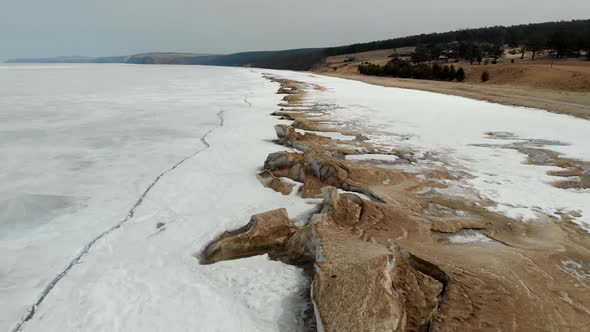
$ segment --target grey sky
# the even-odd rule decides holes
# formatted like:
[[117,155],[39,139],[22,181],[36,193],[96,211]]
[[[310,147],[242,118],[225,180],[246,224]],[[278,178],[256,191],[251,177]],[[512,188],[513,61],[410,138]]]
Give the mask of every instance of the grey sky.
[[179,51],[209,53],[226,53],[238,51],[330,46],[396,37],[412,34],[500,24],[507,25],[554,20],[590,18],[590,0],[496,0],[492,1],[470,0],[423,1],[369,0],[214,0],[209,1],[197,0],[0,0],[0,59],[65,55],[122,55],[150,51]]

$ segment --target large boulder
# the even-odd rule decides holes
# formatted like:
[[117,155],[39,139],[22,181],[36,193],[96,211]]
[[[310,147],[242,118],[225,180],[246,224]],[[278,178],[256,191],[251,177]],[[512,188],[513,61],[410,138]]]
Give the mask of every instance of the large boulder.
[[293,127],[279,124],[274,126],[277,137],[280,141],[284,143],[297,140],[301,138],[303,136],[297,132]]
[[252,216],[250,222],[245,226],[237,230],[224,232],[218,238],[207,245],[201,254],[200,261],[203,264],[209,264],[221,261],[253,256],[267,253],[282,246],[291,236],[297,228],[289,218],[286,210],[281,208]]

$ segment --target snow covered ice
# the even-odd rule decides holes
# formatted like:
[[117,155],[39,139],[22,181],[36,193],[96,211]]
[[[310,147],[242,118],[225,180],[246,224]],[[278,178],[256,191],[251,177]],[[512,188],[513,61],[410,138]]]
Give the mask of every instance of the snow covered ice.
[[[268,115],[281,99],[275,92],[279,86],[246,69],[214,68],[191,66],[51,65],[47,66],[0,66],[0,130],[1,182],[0,295],[1,300],[0,330],[12,329],[55,276],[96,236],[123,220],[142,194],[161,173],[188,156],[199,153],[159,179],[128,222],[102,239],[71,269],[46,298],[33,319],[23,325],[26,331],[98,331],[269,330],[295,328],[301,317],[302,293],[306,284],[301,270],[260,257],[202,267],[192,255],[220,231],[244,224],[250,215],[283,206],[295,217],[313,207],[294,197],[286,197],[261,186],[254,175],[268,154],[278,148],[268,141],[274,137],[274,119]],[[212,146],[208,150],[201,138],[209,132],[204,141]],[[220,128],[220,110],[224,123]]]

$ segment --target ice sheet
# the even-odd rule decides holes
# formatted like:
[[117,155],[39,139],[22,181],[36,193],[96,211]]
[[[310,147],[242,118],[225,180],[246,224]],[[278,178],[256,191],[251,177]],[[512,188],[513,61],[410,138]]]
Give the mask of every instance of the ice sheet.
[[[193,255],[219,232],[248,223],[249,215],[284,206],[294,217],[314,208],[296,197],[286,197],[260,185],[254,176],[268,154],[280,148],[270,142],[274,137],[274,118],[268,115],[281,100],[275,93],[278,85],[247,69],[188,66],[67,65],[53,66],[0,66],[0,168],[0,206],[6,207],[1,214],[0,263],[0,330],[9,330],[20,320],[48,284],[88,242],[125,218],[132,206],[139,203],[132,218],[120,228],[100,239],[57,284],[39,307],[34,317],[22,327],[26,331],[226,331],[231,330],[258,331],[294,330],[301,321],[305,281],[301,270],[270,260],[264,256],[206,266],[199,265]],[[193,153],[199,153],[160,178],[141,202],[137,199],[163,171]],[[221,110],[224,122],[221,128],[218,115]]]

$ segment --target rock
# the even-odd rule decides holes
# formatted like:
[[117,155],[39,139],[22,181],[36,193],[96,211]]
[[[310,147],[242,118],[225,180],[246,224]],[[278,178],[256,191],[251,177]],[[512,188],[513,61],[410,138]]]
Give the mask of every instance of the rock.
[[366,141],[370,139],[366,136],[362,134],[358,134],[355,136],[355,140],[358,141]]
[[355,195],[349,194],[343,195],[339,195],[336,189],[332,187],[327,187],[323,189],[324,201],[322,204],[322,212],[330,216],[334,223],[351,229],[360,221],[363,204],[362,199]]
[[[316,318],[325,331],[425,331],[438,305],[438,297],[443,288],[441,283],[413,267],[401,254],[380,244],[362,241],[342,227],[333,227],[324,213],[324,217],[315,221],[317,236],[321,241],[317,251],[322,253],[316,264],[316,272],[312,285],[312,297],[316,307]],[[332,195],[332,204],[344,199]],[[341,226],[351,222],[340,222]]]
[[288,183],[286,183],[277,178],[273,178],[268,185],[268,187],[284,195],[288,195],[292,192],[295,185]]
[[282,248],[270,252],[269,255],[272,259],[281,261],[287,264],[303,267],[311,267],[318,259],[318,253],[319,239],[316,231],[316,227],[313,222],[312,222],[307,225],[298,229],[291,237]]
[[312,156],[307,155],[304,159],[304,162],[307,167],[307,174],[315,177],[321,180],[320,175],[320,169],[319,162]]
[[273,175],[268,172],[263,172],[258,175],[258,178],[262,184],[266,187],[270,188],[284,195],[289,195],[292,191],[295,185],[291,183],[287,183],[283,181],[279,178],[274,177]]
[[321,198],[322,194],[321,190],[325,187],[325,184],[321,182],[318,178],[311,176],[306,178],[300,192],[300,196],[303,198]]
[[[298,182],[304,183],[307,188],[313,188],[314,192],[312,196],[319,194],[319,189],[328,185],[337,187],[341,187],[345,184],[348,174],[346,170],[338,164],[338,162],[331,158],[323,156],[319,156],[312,151],[309,151],[302,155],[297,153],[279,152],[269,154],[265,162],[264,169],[279,177],[284,176]],[[316,179],[312,182],[307,183],[310,178]]]
[[264,166],[265,170],[273,171],[291,168],[297,158],[297,156],[293,154],[285,152],[275,152],[277,153],[272,153],[267,156]]
[[312,121],[301,119],[297,119],[292,123],[292,127],[299,129],[316,131],[319,129],[316,123]]
[[279,140],[284,143],[296,140],[301,138],[302,136],[301,134],[297,133],[293,127],[285,125],[275,125],[275,131]]
[[297,93],[297,89],[293,87],[293,88],[280,87],[277,92],[277,94],[295,94]]
[[284,245],[294,232],[296,228],[293,223],[289,218],[286,210],[281,208],[252,216],[250,222],[245,226],[237,230],[225,232],[215,240],[208,244],[202,252],[200,256],[200,260],[201,264],[209,264],[221,261],[253,256],[267,253]]
[[304,168],[300,163],[296,163],[288,169],[288,171],[287,176],[293,180],[296,181],[301,182],[305,182],[306,176],[304,169]]
[[301,143],[296,141],[292,141],[290,144],[291,147],[299,151],[304,152],[308,151],[309,149],[307,145]]
[[285,96],[284,96],[282,100],[287,102],[289,103],[293,103],[299,101],[301,98],[302,97],[296,94],[289,94]]

